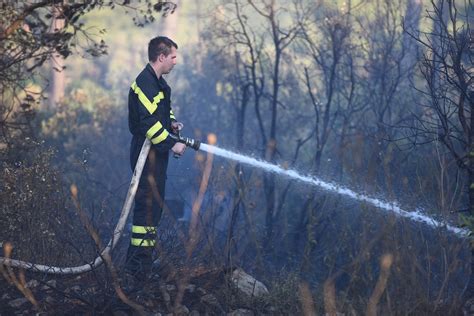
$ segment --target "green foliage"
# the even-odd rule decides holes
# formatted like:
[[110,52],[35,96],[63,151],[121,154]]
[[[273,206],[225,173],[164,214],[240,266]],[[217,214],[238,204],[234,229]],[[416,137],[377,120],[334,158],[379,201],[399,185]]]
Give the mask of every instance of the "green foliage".
[[460,223],[461,227],[465,227],[466,228],[470,231],[470,236],[472,240],[474,236],[474,215],[470,215],[461,214],[460,217]]

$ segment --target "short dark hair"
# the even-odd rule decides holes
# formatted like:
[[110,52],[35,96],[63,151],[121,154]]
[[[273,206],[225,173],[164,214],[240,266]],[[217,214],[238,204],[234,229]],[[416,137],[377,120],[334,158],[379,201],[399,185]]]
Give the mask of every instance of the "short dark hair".
[[150,62],[155,62],[160,54],[165,54],[163,55],[167,56],[170,54],[172,46],[178,49],[178,46],[174,41],[167,37],[163,36],[159,36],[154,38],[149,42],[148,49],[148,57]]

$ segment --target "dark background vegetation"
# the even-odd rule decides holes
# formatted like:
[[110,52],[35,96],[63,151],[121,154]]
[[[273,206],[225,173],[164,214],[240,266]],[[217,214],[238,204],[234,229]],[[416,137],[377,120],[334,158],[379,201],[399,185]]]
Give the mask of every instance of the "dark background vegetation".
[[[474,9],[471,2],[443,0],[277,1],[234,0],[192,3],[132,2],[5,1],[0,4],[0,84],[0,242],[13,244],[13,257],[38,263],[66,266],[86,263],[96,256],[97,246],[82,225],[70,196],[70,185],[76,185],[81,207],[106,243],[115,227],[131,175],[128,158],[127,95],[130,84],[145,64],[148,39],[160,34],[172,36],[179,45],[179,63],[166,79],[173,89],[173,108],[177,118],[185,124],[184,135],[205,141],[208,134],[217,135],[217,145],[344,185],[388,201],[397,201],[405,210],[418,210],[440,221],[472,229],[474,202],[474,139],[473,38],[469,27]],[[273,174],[204,153],[187,151],[185,157],[171,161],[168,173],[167,196],[170,213],[183,213],[184,224],[170,224],[162,229],[163,253],[179,264],[234,267],[241,266],[271,286],[274,301],[282,313],[308,312],[299,299],[309,288],[316,312],[344,312],[392,314],[456,314],[474,291],[469,282],[471,255],[469,239],[453,235],[442,227],[435,228],[395,216],[359,202]],[[180,242],[175,242],[173,226],[193,228]],[[124,243],[115,253],[118,266],[123,255]],[[201,242],[187,242],[195,237]]]

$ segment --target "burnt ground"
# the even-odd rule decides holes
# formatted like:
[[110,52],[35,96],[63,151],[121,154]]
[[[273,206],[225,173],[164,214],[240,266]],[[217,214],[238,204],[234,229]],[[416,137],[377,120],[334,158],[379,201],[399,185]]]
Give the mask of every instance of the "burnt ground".
[[[230,280],[222,269],[207,269],[197,268],[190,271],[182,271],[160,278],[154,277],[129,287],[125,278],[118,281],[123,285],[122,289],[130,303],[123,300],[114,288],[112,278],[106,273],[105,269],[71,277],[62,277],[42,275],[27,273],[23,274],[16,271],[15,275],[17,279],[8,281],[4,277],[0,279],[0,315],[136,315],[172,315],[238,315],[275,314],[276,310],[262,299],[253,299],[238,291],[231,284]],[[26,285],[26,289],[20,290],[22,283]]]

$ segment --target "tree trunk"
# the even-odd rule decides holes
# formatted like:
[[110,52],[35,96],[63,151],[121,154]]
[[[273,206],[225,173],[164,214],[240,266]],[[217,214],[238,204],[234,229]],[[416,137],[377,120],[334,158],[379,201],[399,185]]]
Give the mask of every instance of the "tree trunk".
[[[244,207],[241,202],[242,200],[240,187],[243,187],[242,167],[239,162],[235,167],[234,171],[236,175],[237,183],[234,193],[234,206],[232,209],[230,218],[228,234],[226,240],[227,267],[230,268],[232,264],[232,254],[234,235],[234,229],[238,220],[240,208]],[[240,151],[243,149],[244,145],[245,119],[246,108],[250,99],[249,91],[250,87],[245,81],[240,83],[242,91],[242,97],[240,105],[237,110],[237,150]],[[236,54],[236,65],[239,65],[238,58]]]
[[[412,38],[410,34],[415,34],[419,30],[419,26],[422,8],[422,4],[421,0],[408,0],[407,2],[405,15],[404,22],[404,27],[405,31],[403,34],[402,44],[404,51],[404,57],[403,57],[405,66],[409,69],[415,65],[419,59],[418,43]],[[413,73],[412,71],[409,73]]]
[[271,243],[273,233],[274,221],[274,217],[273,215],[275,207],[275,178],[273,174],[268,174],[270,175],[265,176],[264,182],[265,188],[266,208],[267,206],[265,221],[266,219],[266,230],[265,245],[265,249],[267,249]]
[[[276,132],[277,110],[279,87],[279,73],[281,53],[280,42],[276,39],[274,40],[275,48],[275,62],[273,76],[273,82],[272,101],[271,105],[272,109],[271,116],[270,137],[266,147],[266,152],[265,159],[274,164],[276,148]],[[275,179],[275,175],[272,173],[265,176],[265,193],[267,209],[266,212],[266,228],[265,249],[270,245],[273,233],[276,192],[275,187],[276,186]]]
[[303,252],[303,256],[300,269],[301,273],[308,273],[311,267],[311,263],[315,260],[313,260],[312,255],[317,245],[316,234],[315,230],[316,230],[317,221],[316,216],[316,212],[319,207],[322,203],[319,203],[313,199],[309,202],[305,211],[307,212],[307,223],[303,228],[302,226],[303,231],[306,231],[306,241],[305,246]]
[[[64,66],[64,58],[58,53],[54,53],[51,59],[52,74],[51,72],[50,94],[49,101],[50,108],[53,109],[57,103],[61,101],[64,97],[65,85],[65,74],[63,70]],[[51,26],[50,31],[52,33],[56,33],[63,29],[65,25],[65,21],[62,15],[62,9],[54,6],[53,13],[53,17]]]
[[[471,115],[470,122],[471,130],[470,128],[469,142],[468,147],[469,145],[469,165],[468,163],[469,171],[469,180],[468,184],[469,186],[468,190],[469,194],[469,215],[472,219],[474,216],[474,127],[474,115]],[[466,291],[465,290],[464,297],[465,301],[467,301],[469,305],[474,306],[474,243],[472,238],[470,242],[471,257],[470,262],[471,268],[470,275]],[[474,91],[470,91],[468,99],[470,110],[472,114],[474,110]]]

